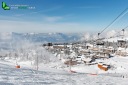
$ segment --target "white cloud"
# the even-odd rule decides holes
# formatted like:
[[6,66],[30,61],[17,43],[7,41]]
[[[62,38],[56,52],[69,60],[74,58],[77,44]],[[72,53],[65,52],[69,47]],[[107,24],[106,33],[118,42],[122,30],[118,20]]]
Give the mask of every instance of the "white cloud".
[[30,16],[32,14],[39,14],[52,11],[57,10],[61,8],[61,6],[55,6],[57,7],[53,7],[48,9],[37,11],[29,12],[27,13],[17,14],[11,15],[13,16],[17,16],[15,17],[20,16],[24,16],[29,15]]
[[42,18],[45,19],[43,20],[50,22],[55,22],[60,20],[64,18],[59,16],[49,17],[50,16],[46,16]]
[[26,14],[15,14],[16,15],[13,15],[17,17],[22,16]]
[[106,37],[108,38],[116,36],[117,32],[114,30],[112,30],[106,33]]
[[81,40],[87,40],[91,39],[90,36],[90,34],[89,33],[85,33],[83,37],[82,36]]
[[88,9],[93,8],[102,8],[99,6],[82,6],[80,7],[75,7],[78,8]]
[[40,23],[34,22],[30,22],[16,21],[0,20],[0,31],[3,32],[84,32],[89,31],[89,28],[92,28],[88,26],[83,24],[75,23],[48,23],[44,22]]

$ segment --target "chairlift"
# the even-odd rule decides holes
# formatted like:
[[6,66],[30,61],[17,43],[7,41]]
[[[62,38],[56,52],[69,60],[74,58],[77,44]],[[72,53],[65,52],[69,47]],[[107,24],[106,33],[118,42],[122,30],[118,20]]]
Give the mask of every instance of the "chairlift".
[[97,40],[96,43],[96,45],[104,45],[104,42],[101,40]]

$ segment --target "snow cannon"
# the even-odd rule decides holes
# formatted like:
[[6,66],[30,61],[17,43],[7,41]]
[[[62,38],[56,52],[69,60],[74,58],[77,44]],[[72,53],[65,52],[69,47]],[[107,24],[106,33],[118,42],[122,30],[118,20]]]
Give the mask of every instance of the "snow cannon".
[[20,65],[16,65],[16,68],[20,68]]
[[97,74],[95,73],[90,73],[90,75],[97,76]]
[[71,70],[68,72],[73,73],[78,73],[75,71]]
[[102,70],[107,71],[108,70],[108,66],[103,65],[99,64],[98,63],[98,67]]

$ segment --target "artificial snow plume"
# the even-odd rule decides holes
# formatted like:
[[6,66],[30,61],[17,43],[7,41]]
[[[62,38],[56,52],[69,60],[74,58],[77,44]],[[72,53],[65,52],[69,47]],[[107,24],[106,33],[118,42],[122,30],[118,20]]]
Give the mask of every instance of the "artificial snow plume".
[[[113,38],[118,37],[122,35],[124,35],[126,37],[128,37],[128,31],[126,31],[125,29],[124,34],[123,33],[123,31],[115,30],[109,30],[111,31],[104,32],[99,35],[99,38]],[[98,35],[96,34],[92,34],[92,37],[90,38],[94,39],[98,39]]]
[[87,40],[91,39],[90,38],[90,34],[88,33],[84,33],[83,37],[81,39],[82,41]]
[[124,36],[128,37],[128,31],[125,30],[124,32]]
[[10,49],[7,50],[1,49],[0,52],[3,52],[4,50],[4,54],[0,55],[2,56],[9,57],[11,59],[15,59],[21,62],[22,61],[30,61],[34,62],[35,66],[37,63],[37,57],[38,59],[38,64],[42,63],[46,64],[52,62],[57,62],[57,58],[52,55],[52,53],[48,52],[44,47],[43,48],[41,44],[43,43],[35,43],[31,42],[28,40],[21,40],[23,39],[20,40],[15,42],[15,41],[13,42],[9,42],[9,44],[8,42]]
[[[34,61],[34,64],[37,64],[37,61],[38,61],[39,64],[42,63],[46,64],[52,62],[56,62],[57,60],[57,58],[52,56],[52,54],[48,52],[42,47],[37,47],[33,48],[30,49],[30,48],[25,49],[27,48],[23,49],[22,47],[23,51],[22,49],[22,55],[20,52],[20,58],[21,56],[20,60],[25,61],[25,60],[30,61]],[[38,60],[37,60],[37,59],[38,59]]]
[[116,36],[117,32],[114,30],[110,30],[112,31],[108,31],[106,34],[106,38],[108,38]]
[[105,33],[106,38],[118,36],[123,35],[126,37],[128,37],[128,31],[127,30],[121,31],[123,30],[111,30]]
[[37,45],[37,43],[30,42],[29,40],[21,40],[19,41],[13,41],[9,43],[9,44],[12,49],[19,50],[24,50],[30,48],[31,48]]
[[37,63],[37,59],[38,59],[38,63],[42,63],[46,64],[52,62],[57,62],[57,58],[53,56],[50,52],[46,51],[43,47],[38,47],[34,50],[36,51],[36,55],[34,57],[35,63]]
[[95,34],[93,34],[92,37],[92,39],[98,39],[98,36]]

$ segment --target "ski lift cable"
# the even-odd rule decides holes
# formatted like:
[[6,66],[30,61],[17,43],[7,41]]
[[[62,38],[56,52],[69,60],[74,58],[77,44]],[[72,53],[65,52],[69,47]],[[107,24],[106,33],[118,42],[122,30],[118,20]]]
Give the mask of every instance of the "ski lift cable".
[[[127,15],[128,10],[127,12],[128,8],[127,8],[122,12],[120,12],[122,13],[118,15],[112,22],[99,33],[98,32],[98,41],[99,39],[99,35],[102,33],[109,27],[114,23],[120,18],[122,18],[126,13]],[[128,26],[124,28],[125,30]],[[97,40],[97,39],[95,40],[96,42]],[[116,37],[117,37],[117,36],[116,35]]]
[[99,34],[98,32],[98,36],[102,33],[108,28],[115,22],[120,18],[124,16],[127,12],[128,8],[127,8],[122,12],[121,13],[121,14],[116,17],[108,26],[107,24],[107,28],[106,26]]

